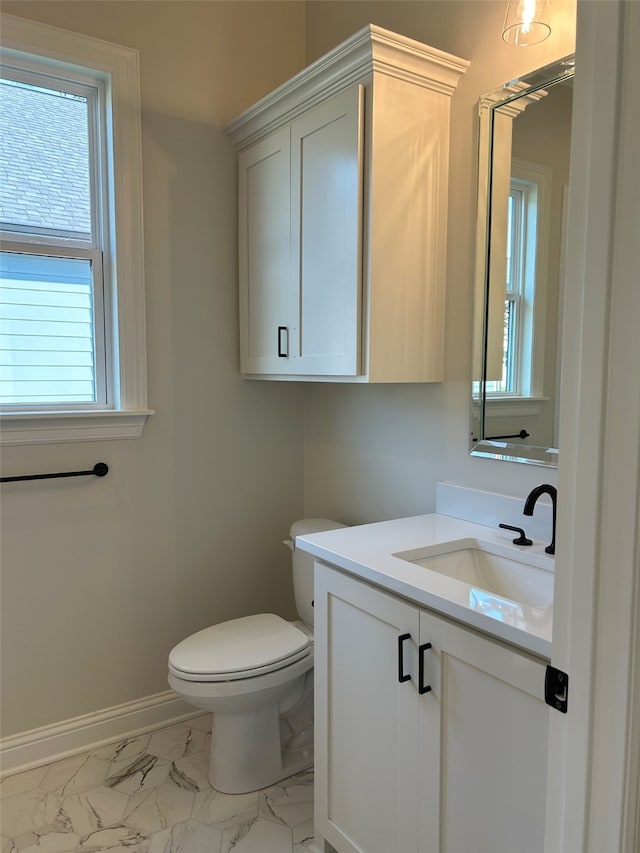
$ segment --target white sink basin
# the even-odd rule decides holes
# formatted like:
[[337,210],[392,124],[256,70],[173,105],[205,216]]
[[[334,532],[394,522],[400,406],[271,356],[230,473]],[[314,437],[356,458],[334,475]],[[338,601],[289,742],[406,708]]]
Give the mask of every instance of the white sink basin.
[[431,546],[427,548],[395,553],[394,556],[438,573],[468,586],[467,606],[501,621],[519,625],[523,620],[551,618],[553,601],[553,558],[537,554],[527,554],[503,548],[498,544],[466,539],[448,543],[443,546]]

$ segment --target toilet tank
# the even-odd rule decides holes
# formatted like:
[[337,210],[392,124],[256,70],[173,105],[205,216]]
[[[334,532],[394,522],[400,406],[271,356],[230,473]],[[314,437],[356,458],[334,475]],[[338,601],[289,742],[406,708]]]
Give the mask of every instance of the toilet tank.
[[295,547],[295,538],[298,536],[346,527],[346,525],[333,520],[321,518],[295,520],[290,529],[291,539],[285,542],[292,550],[293,585],[296,607],[299,617],[309,625],[314,625],[314,613],[312,604],[314,596],[314,580],[313,575],[314,557],[300,549]]

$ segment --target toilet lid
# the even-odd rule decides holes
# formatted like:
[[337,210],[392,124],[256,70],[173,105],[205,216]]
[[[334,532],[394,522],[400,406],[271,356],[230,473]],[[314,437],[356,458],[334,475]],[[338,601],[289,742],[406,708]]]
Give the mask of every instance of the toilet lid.
[[169,657],[169,667],[191,680],[217,680],[247,677],[275,669],[299,659],[308,653],[309,639],[302,631],[275,614],[260,614],[228,621],[200,631],[185,639],[172,650]]

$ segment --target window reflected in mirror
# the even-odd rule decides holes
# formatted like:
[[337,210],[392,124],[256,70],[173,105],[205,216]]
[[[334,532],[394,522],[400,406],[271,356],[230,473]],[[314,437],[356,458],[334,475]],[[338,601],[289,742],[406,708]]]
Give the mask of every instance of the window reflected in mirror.
[[556,466],[558,457],[559,389],[564,259],[571,139],[573,56],[561,61],[487,95],[480,103],[480,146],[473,380],[472,385],[471,450],[473,454]]

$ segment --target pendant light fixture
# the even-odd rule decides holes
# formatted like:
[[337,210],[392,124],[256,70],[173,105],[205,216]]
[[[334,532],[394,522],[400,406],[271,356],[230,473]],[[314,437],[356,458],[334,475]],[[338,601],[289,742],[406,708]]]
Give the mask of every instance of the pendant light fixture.
[[539,43],[548,37],[551,33],[548,0],[508,0],[507,8],[502,35],[503,40],[510,45],[524,47]]

